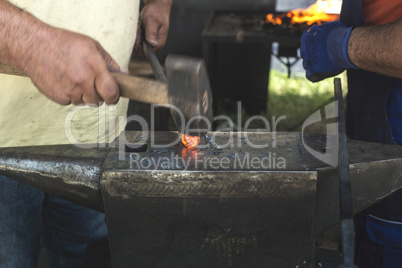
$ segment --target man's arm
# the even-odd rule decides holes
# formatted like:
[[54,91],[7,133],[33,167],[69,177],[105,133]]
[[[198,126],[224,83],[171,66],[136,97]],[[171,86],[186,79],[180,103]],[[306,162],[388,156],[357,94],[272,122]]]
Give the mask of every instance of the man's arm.
[[145,31],[145,38],[148,43],[152,46],[154,51],[160,51],[166,43],[168,33],[170,12],[172,0],[143,0],[145,5],[141,11],[140,20],[140,24],[137,28],[137,38],[135,44],[135,52],[140,55],[143,55],[142,46],[142,41],[143,31]]
[[33,16],[4,0],[0,0],[0,62],[19,68],[29,75],[31,79],[41,92],[52,100],[62,105],[88,103],[99,105],[100,100],[110,104],[117,103],[119,98],[118,86],[107,69],[120,69],[117,64],[99,44],[91,38],[65,30],[52,27],[40,21]]
[[351,61],[358,67],[362,69],[398,78],[402,78],[402,19],[390,24],[379,26],[358,27],[352,31],[348,44],[348,54]]
[[402,78],[402,18],[394,23],[381,26],[370,26],[358,27],[354,29],[338,21],[327,23],[320,26],[314,26],[303,33],[301,44],[301,55],[303,59],[303,65],[306,70],[306,75],[309,80],[316,82],[340,73],[346,69],[358,68],[398,78]]

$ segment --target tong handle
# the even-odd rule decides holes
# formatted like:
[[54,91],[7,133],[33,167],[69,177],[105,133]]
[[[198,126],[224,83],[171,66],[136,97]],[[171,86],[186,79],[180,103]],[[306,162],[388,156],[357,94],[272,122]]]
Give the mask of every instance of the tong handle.
[[153,51],[152,47],[149,43],[144,40],[143,43],[143,49],[146,56],[149,62],[155,76],[157,80],[158,80],[164,83],[167,83],[167,78],[159,61],[156,56],[155,52]]

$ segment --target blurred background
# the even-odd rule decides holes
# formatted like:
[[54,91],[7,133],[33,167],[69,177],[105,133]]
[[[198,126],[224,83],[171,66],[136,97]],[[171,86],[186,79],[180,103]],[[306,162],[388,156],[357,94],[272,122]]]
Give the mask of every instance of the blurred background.
[[[227,115],[236,123],[240,101],[243,125],[252,115],[262,115],[270,121],[272,117],[287,116],[278,125],[277,131],[299,131],[305,119],[315,111],[333,101],[333,79],[328,79],[318,83],[311,83],[305,77],[299,50],[301,33],[311,25],[324,23],[326,19],[318,18],[318,22],[304,22],[293,24],[286,14],[293,9],[292,16],[310,17],[322,12],[333,15],[340,12],[341,0],[207,0],[203,1],[189,0],[173,0],[169,34],[166,46],[157,56],[163,65],[167,54],[177,54],[203,58],[206,63],[213,93],[214,115]],[[168,112],[161,108],[156,111],[156,130],[175,130]],[[131,73],[153,77],[146,60],[133,54]],[[139,114],[150,118],[150,109],[148,105],[132,102],[128,114]],[[227,122],[217,122],[213,125],[215,130],[226,130]],[[250,128],[265,128],[263,122],[256,120],[251,123]],[[311,130],[316,133],[325,132],[325,127],[318,125]],[[314,4],[320,6],[307,13],[299,12]],[[135,130],[139,128],[135,122],[129,122],[127,130]],[[347,91],[346,75],[341,75],[345,95]],[[265,17],[272,13],[273,22],[267,22]],[[284,21],[279,26],[275,21],[279,17]]]

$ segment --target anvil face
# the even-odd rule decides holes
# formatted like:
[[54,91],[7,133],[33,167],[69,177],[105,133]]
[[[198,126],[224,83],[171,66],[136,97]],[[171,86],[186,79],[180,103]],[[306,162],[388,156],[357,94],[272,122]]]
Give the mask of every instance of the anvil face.
[[[167,132],[151,133],[138,132],[123,137],[125,141],[112,151],[102,168],[106,169],[139,171],[144,170],[165,171],[170,170],[185,171],[243,171],[247,170],[254,171],[258,170],[271,171],[314,171],[319,168],[328,166],[306,151],[300,133],[278,133],[246,132],[214,132],[201,139],[200,144],[194,149],[188,149],[181,142],[176,132]],[[314,135],[305,135],[304,141],[308,146],[312,146],[321,152],[326,149],[325,137]]]
[[[5,148],[0,150],[0,173],[51,193],[106,213],[112,259],[115,267],[157,266],[166,267],[218,267],[222,266],[239,267],[306,267],[311,261],[315,236],[336,225],[339,221],[338,168],[331,167],[312,156],[306,149],[305,144],[319,152],[327,151],[325,137],[305,135],[304,140],[299,133],[211,133],[200,143],[206,147],[193,150],[185,148],[180,142],[172,143],[179,135],[173,132],[159,132],[148,135],[138,132],[124,132],[112,147],[103,148],[81,149],[71,145],[18,148]],[[354,208],[356,213],[402,187],[402,147],[389,145],[348,141]],[[170,144],[167,148],[160,148],[161,144]]]

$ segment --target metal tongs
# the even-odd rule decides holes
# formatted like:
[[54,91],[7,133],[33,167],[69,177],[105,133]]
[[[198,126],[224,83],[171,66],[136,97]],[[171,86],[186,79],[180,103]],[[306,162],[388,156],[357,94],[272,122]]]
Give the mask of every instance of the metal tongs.
[[342,92],[341,79],[335,77],[334,82],[335,99],[338,104],[338,142],[339,146],[338,155],[339,179],[340,209],[341,231],[341,240],[343,259],[343,263],[337,268],[358,268],[354,263],[355,237],[353,215],[353,204],[349,166],[349,165],[346,130],[346,123],[344,112],[343,96]]

